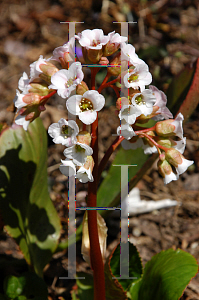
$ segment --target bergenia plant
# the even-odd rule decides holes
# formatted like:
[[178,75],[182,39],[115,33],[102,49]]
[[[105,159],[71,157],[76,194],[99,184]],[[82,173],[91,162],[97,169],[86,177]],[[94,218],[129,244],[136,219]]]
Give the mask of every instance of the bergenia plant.
[[[68,119],[60,119],[58,123],[54,123],[49,126],[48,133],[55,144],[61,144],[65,146],[64,155],[66,160],[61,160],[59,170],[67,177],[74,177],[82,183],[88,182],[88,188],[87,207],[93,209],[88,210],[83,222],[84,227],[82,245],[83,253],[93,271],[94,287],[94,300],[110,299],[107,295],[111,295],[111,284],[105,287],[105,274],[104,267],[107,231],[105,223],[94,208],[97,207],[97,189],[101,174],[113,152],[120,144],[125,149],[131,149],[132,155],[135,149],[141,147],[145,154],[157,153],[159,158],[157,163],[159,172],[165,184],[177,179],[195,162],[187,160],[183,155],[187,138],[183,138],[183,115],[179,112],[174,118],[167,106],[167,98],[163,91],[152,85],[152,76],[146,63],[138,57],[133,46],[128,43],[127,38],[114,32],[105,35],[101,29],[88,30],[77,34],[61,47],[56,48],[50,58],[46,59],[42,56],[35,62],[30,65],[30,78],[25,72],[20,79],[14,102],[17,109],[15,123],[22,126],[27,131],[31,122],[35,120],[45,108],[47,101],[56,93],[62,98],[68,111],[68,115],[73,116]],[[118,126],[115,140],[98,164],[98,112],[102,110],[106,103],[106,99],[101,92],[107,88],[112,88],[115,93],[115,106],[118,116]],[[102,67],[107,72],[100,86],[96,88],[96,75]],[[129,282],[126,297],[121,296],[120,300],[129,298],[143,300],[153,298],[133,298],[135,291],[129,289],[133,287]],[[91,82],[84,82],[84,71],[86,67],[91,69]],[[80,63],[76,54],[75,45],[81,48],[83,56]],[[151,120],[156,123],[151,127],[147,124]],[[127,92],[126,97],[121,93],[125,88]],[[116,283],[115,290],[119,288]],[[56,60],[56,66],[52,63]],[[170,300],[178,299],[174,297]]]

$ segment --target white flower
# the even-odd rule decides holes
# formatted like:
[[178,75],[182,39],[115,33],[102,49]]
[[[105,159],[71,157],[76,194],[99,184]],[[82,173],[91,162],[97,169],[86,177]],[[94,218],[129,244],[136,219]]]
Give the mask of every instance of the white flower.
[[141,61],[138,56],[135,52],[135,48],[130,44],[126,44],[124,43],[121,48],[121,59],[130,62],[131,65],[134,65],[134,63],[139,63],[137,62]]
[[87,49],[92,49],[96,50],[98,49],[102,49],[102,46],[108,43],[109,39],[109,37],[108,36],[104,36],[103,30],[101,29],[96,29],[90,30],[88,29],[83,31],[77,35],[74,36],[78,39],[81,46],[86,48]]
[[47,88],[52,89],[56,89],[59,96],[61,96],[63,98],[67,98],[76,87],[83,79],[84,75],[82,71],[82,67],[80,62],[74,62],[69,68],[68,70],[63,69],[57,72],[51,77],[51,80],[52,84]]
[[181,139],[183,139],[183,129],[182,125],[184,118],[182,114],[180,113],[179,113],[176,118],[172,121],[172,125],[176,126],[175,127],[174,132],[176,135],[177,136]]
[[148,145],[150,144],[145,144],[143,143],[142,147],[144,150],[144,154],[149,155],[147,154],[157,153],[157,149],[154,144],[154,146],[152,146]]
[[190,161],[184,158],[184,157],[179,151],[174,148],[169,148],[165,153],[165,157],[168,162],[169,163],[175,167],[176,169],[177,174],[179,174],[179,175],[185,172],[189,166],[193,164],[194,162],[195,161]]
[[[21,94],[17,89],[16,91],[16,95],[13,101],[15,106],[17,109],[16,114],[18,114],[23,107],[27,106],[27,103],[23,102],[23,100],[24,94]],[[18,125],[19,125],[23,126],[24,130],[28,131],[27,130],[28,126],[30,122],[30,119],[29,121],[25,120],[26,115],[23,116],[19,114],[15,119],[15,123]]]
[[138,108],[134,105],[123,105],[119,113],[119,116],[120,120],[124,119],[128,124],[134,124],[136,120],[136,119],[141,113],[140,114],[140,109]]
[[40,74],[43,73],[41,69],[40,70],[40,65],[42,64],[46,64],[46,62],[47,60],[42,57],[44,56],[40,55],[39,59],[31,64],[30,67],[30,79],[31,81],[36,78],[39,77]]
[[108,34],[109,39],[109,43],[114,43],[115,45],[116,46],[127,41],[127,37],[120,36],[120,34],[116,33],[115,32],[115,31],[112,32]]
[[186,159],[182,156],[181,155],[182,161],[182,163],[177,165],[179,166],[176,167],[177,174],[178,173],[180,175],[186,171],[188,167],[192,165],[194,162],[195,161],[191,161]]
[[16,95],[13,101],[15,106],[18,110],[18,111],[23,107],[27,105],[27,103],[23,102],[23,100],[24,94],[21,94],[17,89],[16,91]]
[[[19,114],[16,118],[15,121],[16,124],[19,125],[23,126],[24,130],[28,131],[27,130],[28,126],[30,122],[30,120],[27,121],[25,118],[27,117],[25,116],[27,115],[23,116]],[[18,112],[19,111],[15,112],[18,113]]]
[[87,156],[89,156],[93,154],[93,151],[91,147],[85,144],[84,144],[77,142],[76,144],[71,147],[68,148],[64,150],[64,154],[66,158],[72,159],[75,165],[81,166],[86,162]]
[[163,178],[164,183],[167,184],[171,182],[173,180],[178,180],[179,176],[180,175],[176,173],[176,174],[174,173],[170,164],[167,160],[163,159],[164,160],[159,160],[158,163],[158,169]]
[[105,103],[105,98],[95,90],[89,90],[84,93],[82,97],[82,95],[75,95],[69,98],[66,103],[66,106],[69,112],[74,115],[78,115],[80,120],[85,124],[89,125],[93,123],[96,120],[97,116],[97,111],[101,110],[103,107]]
[[79,131],[79,129],[75,121],[71,120],[67,121],[65,119],[61,118],[58,122],[59,123],[54,123],[49,126],[48,130],[48,134],[53,138],[53,142],[57,144],[61,144],[67,146],[65,147],[70,147],[76,143],[77,141],[76,136],[78,135]]
[[185,137],[179,141],[174,141],[175,145],[171,146],[180,152],[182,154],[183,154],[185,149],[186,143],[186,137]]
[[91,171],[90,167],[89,169],[84,168],[86,167],[81,166],[79,170],[77,171],[76,178],[78,178],[80,182],[85,183],[87,183],[89,180],[89,182],[93,182],[94,181]]
[[132,97],[131,101],[133,105],[137,107],[140,111],[140,115],[143,114],[146,116],[151,114],[153,110],[153,106],[156,100],[154,95],[153,94],[151,90],[147,89],[141,93],[137,93]]
[[72,37],[69,41],[62,46],[55,48],[53,52],[53,56],[47,60],[53,60],[60,61],[59,59],[60,57],[64,59],[69,62],[70,61],[75,61],[75,53],[73,49],[75,44],[75,37]]
[[153,119],[157,121],[165,119],[173,118],[173,116],[172,114],[166,106],[167,102],[167,98],[165,94],[160,90],[158,89],[154,86],[150,85],[149,88],[153,93],[156,99],[156,101],[154,105],[158,107],[158,110],[156,112],[158,115],[152,118]]
[[23,74],[21,78],[20,78],[18,83],[18,87],[22,92],[24,94],[28,94],[29,90],[31,87],[29,83],[30,81],[27,74],[25,73],[27,72],[23,72]]
[[128,69],[128,72],[124,75],[123,82],[124,80],[124,84],[127,88],[131,88],[129,87],[136,89],[140,88],[141,92],[144,91],[146,85],[149,85],[152,81],[152,76],[150,72],[149,71],[147,64],[143,61],[139,59],[139,63],[134,64],[134,69]]
[[128,140],[132,138],[132,137],[136,135],[132,127],[127,123],[125,122],[127,121],[123,120],[121,122],[121,127],[120,125],[117,129],[117,134],[118,136],[122,136],[126,139]]
[[172,172],[169,174],[165,174],[165,177],[163,178],[164,184],[167,184],[171,182],[171,181],[175,181],[179,179],[179,175]]
[[61,173],[68,177],[69,175],[69,177],[77,175],[76,174],[76,168],[74,164],[71,160],[65,159],[67,160],[61,160],[62,164],[63,165],[60,165],[59,169]]

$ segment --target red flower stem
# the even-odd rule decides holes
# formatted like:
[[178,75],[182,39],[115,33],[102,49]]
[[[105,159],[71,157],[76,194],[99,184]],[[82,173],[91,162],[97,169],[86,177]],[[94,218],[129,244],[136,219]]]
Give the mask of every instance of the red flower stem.
[[166,151],[169,149],[165,147],[161,145],[160,145],[157,143],[155,141],[151,136],[146,134],[147,133],[139,132],[134,132],[138,134],[136,135],[140,135],[145,137],[151,141],[156,147],[159,153],[160,154],[161,154],[159,149],[161,149],[165,151]]
[[119,80],[118,79],[118,78],[115,79],[107,83],[102,85],[102,83],[98,90],[99,93],[101,93],[101,91],[105,88],[110,86]]
[[118,98],[120,98],[120,94],[117,87],[113,85],[110,85],[111,89],[112,87],[115,92]]
[[151,131],[155,131],[155,127],[157,126],[154,126],[150,128],[145,128],[138,126],[134,125],[132,126],[135,132],[135,133],[139,133]]
[[46,99],[47,100],[57,92],[56,90],[54,91],[53,91],[47,95],[41,97],[41,99],[42,101]]
[[124,139],[124,137],[120,136],[118,136],[111,145],[106,152],[99,165],[98,172],[98,182],[101,176],[101,174],[105,167],[111,155]]
[[[94,283],[94,300],[105,300],[105,287],[104,266],[100,248],[98,232],[97,221],[97,210],[88,210],[88,226],[90,245],[90,255],[91,267],[93,271]],[[93,182],[89,182],[88,187],[88,194],[87,207],[97,207],[97,193],[98,171],[98,115],[97,118],[91,126],[92,136],[91,146],[93,150],[93,157],[95,165],[94,164],[93,174],[94,180]],[[95,70],[91,68],[91,86],[94,91],[95,88]]]

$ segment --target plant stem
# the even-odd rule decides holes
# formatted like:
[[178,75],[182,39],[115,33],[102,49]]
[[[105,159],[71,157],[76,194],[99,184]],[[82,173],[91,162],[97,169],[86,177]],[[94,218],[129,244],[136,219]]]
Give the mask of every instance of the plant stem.
[[118,136],[111,145],[106,152],[99,165],[98,172],[98,182],[101,176],[101,174],[105,167],[111,155],[124,139],[124,137],[120,136]]
[[[94,300],[105,300],[105,285],[104,270],[104,266],[101,253],[99,241],[97,222],[97,210],[88,210],[88,226],[90,245],[90,255],[91,267],[93,271],[94,283]],[[87,207],[97,207],[97,193],[98,171],[98,115],[97,118],[91,126],[92,136],[91,146],[93,150],[93,157],[95,165],[94,164],[93,174],[94,182],[89,182],[88,187],[88,194]],[[95,89],[95,70],[91,68],[91,85],[92,89]]]

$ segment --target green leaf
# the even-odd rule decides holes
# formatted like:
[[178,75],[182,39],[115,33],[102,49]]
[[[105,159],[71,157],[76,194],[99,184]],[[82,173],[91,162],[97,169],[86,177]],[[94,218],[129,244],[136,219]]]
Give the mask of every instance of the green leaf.
[[167,94],[167,106],[175,116],[181,104],[184,100],[187,94],[192,83],[192,82],[196,68],[195,64],[194,67],[188,65],[177,75],[176,75],[170,84],[166,94]]
[[[134,277],[134,279],[131,278],[127,279],[118,279],[120,276],[120,244],[114,249],[108,258],[105,265],[105,280],[107,288],[106,289],[106,298],[111,300],[112,299],[122,299],[127,299],[127,293],[126,293],[133,282],[135,282],[139,280],[142,274],[142,265],[140,257],[138,252],[135,246],[134,245],[129,243],[129,258],[128,262],[129,266],[129,277]],[[113,279],[113,277],[117,277],[117,279]]]
[[14,276],[9,276],[5,279],[4,284],[4,291],[6,296],[10,298],[14,298],[21,294],[23,290],[23,283],[20,282],[20,279]]
[[0,137],[0,207],[5,225],[8,232],[16,241],[19,245],[27,262],[34,267],[36,273],[42,276],[42,271],[44,267],[50,259],[57,246],[58,239],[60,234],[60,221],[58,215],[48,194],[47,177],[47,139],[46,132],[40,119],[39,118],[29,125],[27,133],[21,126],[16,125],[3,131]]
[[[77,279],[76,281],[78,288],[78,294],[79,300],[93,300],[94,295],[93,284],[93,277],[89,274],[81,272],[78,272],[77,275],[77,277],[83,277],[86,279]],[[74,299],[76,299],[75,297]]]
[[135,150],[125,150],[121,147],[116,155],[116,156],[110,168],[107,176],[103,181],[99,188],[97,196],[97,203],[98,207],[110,207],[117,206],[120,202],[120,197],[115,200],[116,197],[121,190],[121,167],[115,166],[113,165],[138,165],[136,166],[129,166],[128,170],[129,176],[129,180],[134,176],[144,163],[147,160],[148,156],[144,154],[144,150],[140,148]]
[[[128,261],[129,269],[129,277],[133,277],[136,279],[118,279],[119,282],[122,286],[124,290],[127,290],[132,283],[135,282],[140,279],[141,276],[143,272],[142,264],[141,259],[138,252],[136,247],[133,244],[129,243],[129,257]],[[116,277],[120,277],[120,244],[119,244],[113,253],[110,262],[111,271],[114,275]]]
[[48,294],[46,285],[43,280],[34,273],[28,272],[27,272],[22,275],[24,276],[17,277],[9,275],[9,276],[5,278],[4,283],[4,289],[5,295],[9,298],[17,300],[29,299],[38,300],[47,300]]
[[156,255],[147,263],[145,267],[144,272],[142,279],[138,282],[132,285],[130,289],[130,293],[133,300],[178,300],[191,279],[191,278],[195,276],[198,270],[198,266],[196,261],[194,257],[188,253],[180,249],[176,250],[170,249],[169,250],[163,251]]

